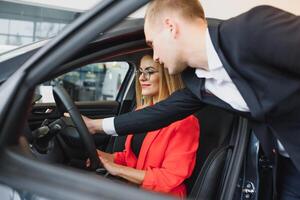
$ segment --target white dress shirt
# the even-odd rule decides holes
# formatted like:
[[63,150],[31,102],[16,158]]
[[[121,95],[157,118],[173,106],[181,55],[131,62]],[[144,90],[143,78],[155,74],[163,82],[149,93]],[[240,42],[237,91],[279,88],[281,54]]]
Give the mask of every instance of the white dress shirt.
[[[224,68],[220,60],[211,40],[208,29],[206,31],[206,48],[208,63],[208,71],[201,68],[196,68],[195,73],[198,78],[205,78],[205,89],[228,104],[235,109],[241,111],[250,111],[248,106],[235,85]],[[103,129],[106,134],[117,135],[114,125],[114,119],[113,117],[107,118],[103,120]],[[288,157],[287,153],[282,145],[279,140],[277,140],[279,151],[281,155]]]
[[205,78],[205,88],[206,90],[222,100],[227,103],[235,109],[241,111],[250,111],[246,103],[237,88],[232,81],[228,74],[225,70],[215,50],[210,37],[209,33],[207,28],[206,35],[206,48],[208,63],[208,71],[200,68],[195,69],[196,76],[200,78]]
[[102,126],[103,130],[106,134],[114,136],[118,136],[118,135],[115,130],[114,121],[114,117],[110,117],[108,118],[104,118],[102,121]]

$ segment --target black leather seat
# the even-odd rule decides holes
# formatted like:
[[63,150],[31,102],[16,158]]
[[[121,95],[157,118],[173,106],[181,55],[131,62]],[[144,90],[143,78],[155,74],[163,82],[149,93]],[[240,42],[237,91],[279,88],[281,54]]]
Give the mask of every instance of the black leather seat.
[[[207,106],[194,115],[199,119],[200,127],[200,136],[199,147],[197,151],[197,156],[196,165],[192,175],[185,182],[187,187],[188,197],[192,199],[206,199],[204,200],[216,199],[217,195],[217,192],[225,163],[227,153],[230,149],[229,145],[230,134],[232,130],[234,118],[233,114],[212,106]],[[121,136],[117,137],[112,137],[105,152],[115,152],[122,151],[126,140],[126,136]]]
[[223,179],[222,173],[224,169],[225,165],[226,158],[228,154],[228,153],[231,149],[230,146],[226,146],[218,148],[217,148],[212,151],[209,155],[202,168],[195,182],[191,192],[190,191],[189,197],[190,199],[209,200],[213,200],[218,198],[219,194],[219,189]]
[[105,148],[105,152],[113,153],[116,152],[120,152],[124,150],[125,148],[125,144],[127,136],[118,136],[116,137],[111,137],[108,144],[106,150]]
[[229,143],[231,132],[233,128],[234,118],[233,114],[212,106],[208,106],[195,114],[199,120],[200,126],[200,138],[199,147],[197,153],[197,157],[196,164],[195,168],[191,177],[185,181],[187,187],[188,197],[191,199],[203,199],[208,200],[217,198],[218,192],[217,192],[221,182],[222,174],[224,168],[226,157],[230,150]]

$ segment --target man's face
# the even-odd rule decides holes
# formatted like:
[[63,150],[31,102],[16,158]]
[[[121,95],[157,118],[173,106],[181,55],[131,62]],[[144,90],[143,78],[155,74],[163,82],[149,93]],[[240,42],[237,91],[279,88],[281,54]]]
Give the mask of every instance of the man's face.
[[165,65],[163,66],[168,69],[169,74],[176,74],[182,72],[186,67],[186,65],[181,55],[181,47],[178,38],[174,36],[168,26],[164,26],[162,21],[160,25],[159,22],[152,24],[146,20],[144,28],[145,33],[146,41],[153,49],[153,59],[157,62],[158,62]]

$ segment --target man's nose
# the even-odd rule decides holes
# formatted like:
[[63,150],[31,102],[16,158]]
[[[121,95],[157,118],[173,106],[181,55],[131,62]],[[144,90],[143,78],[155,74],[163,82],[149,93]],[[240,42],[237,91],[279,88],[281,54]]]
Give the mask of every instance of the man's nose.
[[159,61],[159,57],[158,56],[154,54],[153,56],[153,60],[157,63],[161,62]]

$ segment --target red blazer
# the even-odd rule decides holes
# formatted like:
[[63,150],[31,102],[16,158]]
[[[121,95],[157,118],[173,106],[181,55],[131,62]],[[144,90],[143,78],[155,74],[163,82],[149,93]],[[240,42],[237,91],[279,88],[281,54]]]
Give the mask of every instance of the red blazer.
[[154,131],[148,132],[144,140],[140,150],[139,156],[137,159],[131,148],[131,142],[133,135],[128,135],[125,145],[125,150],[122,152],[118,152],[114,154],[114,162],[118,164],[146,171],[145,177],[141,186],[143,188],[159,192],[170,193],[182,197],[186,197],[186,189],[183,181],[189,177],[192,173],[195,165],[196,153],[198,147],[200,132],[199,124],[197,118],[193,116],[190,116],[182,120],[175,122],[164,128]]

